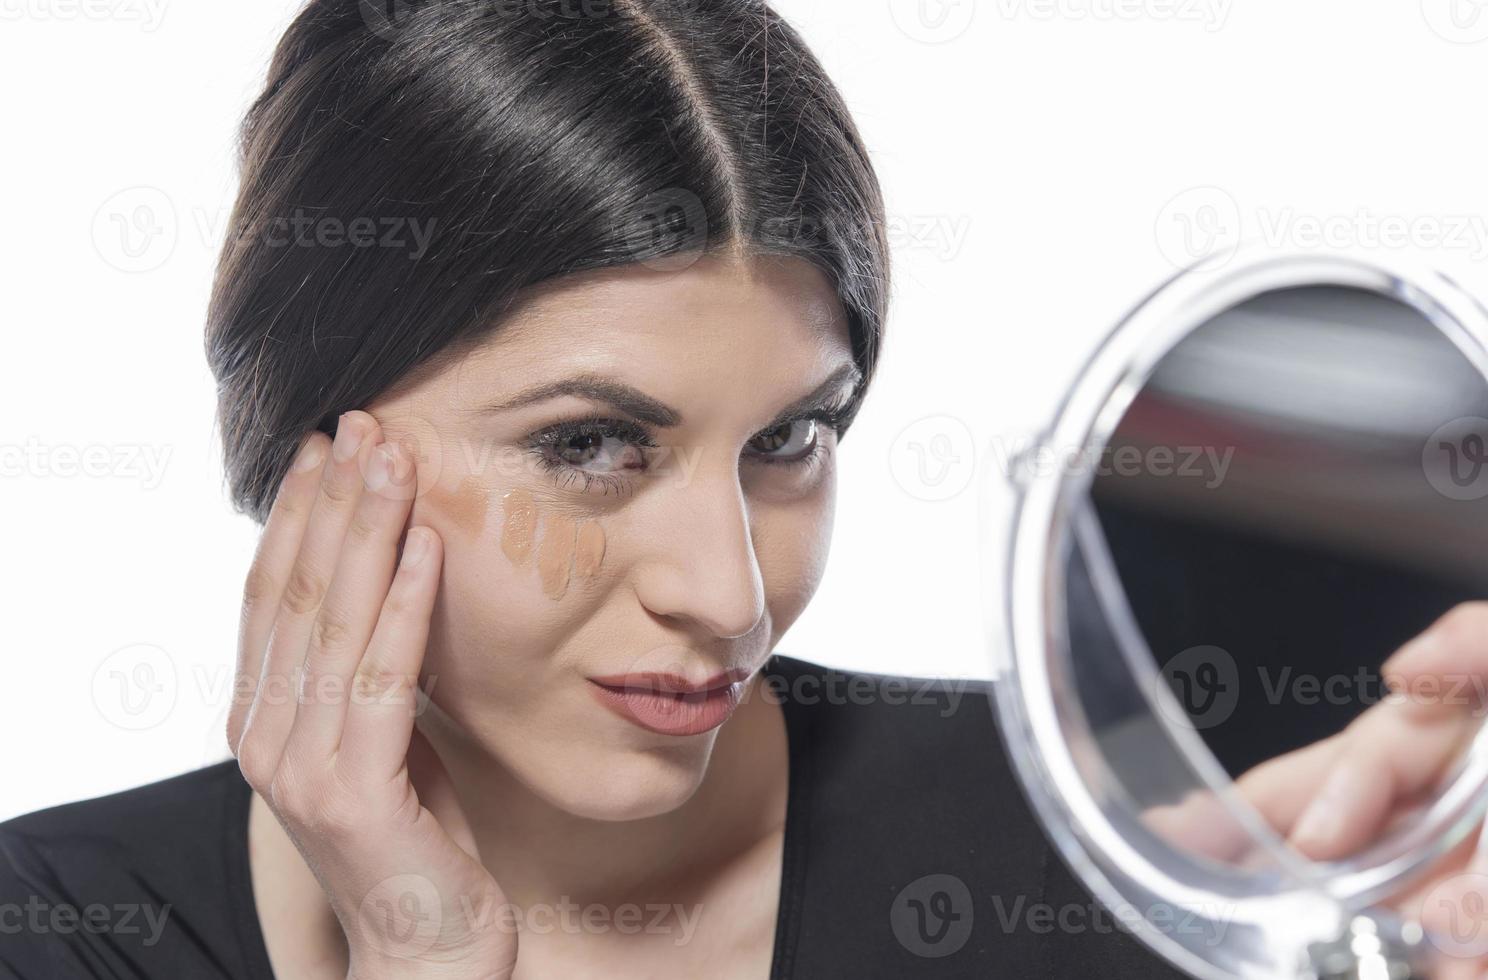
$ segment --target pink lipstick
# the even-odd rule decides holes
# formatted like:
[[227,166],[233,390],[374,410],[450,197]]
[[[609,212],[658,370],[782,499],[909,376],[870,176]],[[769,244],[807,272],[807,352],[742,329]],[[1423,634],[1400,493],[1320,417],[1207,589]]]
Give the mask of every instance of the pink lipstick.
[[728,719],[740,701],[745,683],[752,671],[741,669],[718,674],[703,681],[691,681],[679,674],[650,672],[589,678],[598,700],[621,717],[649,731],[672,736],[696,735],[714,729]]

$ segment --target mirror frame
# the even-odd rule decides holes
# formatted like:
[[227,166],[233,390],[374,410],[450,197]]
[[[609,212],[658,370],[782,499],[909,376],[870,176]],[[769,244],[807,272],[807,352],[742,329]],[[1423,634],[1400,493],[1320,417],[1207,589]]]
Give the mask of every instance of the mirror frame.
[[[1180,271],[1139,302],[1087,360],[1047,429],[1016,459],[1002,483],[984,471],[980,493],[984,586],[995,600],[984,604],[985,627],[991,641],[993,705],[1005,747],[1032,806],[1067,864],[1104,905],[1115,910],[1152,898],[1211,920],[1219,907],[1232,934],[1214,950],[1197,951],[1141,917],[1122,917],[1149,947],[1195,976],[1217,980],[1292,973],[1287,957],[1301,955],[1308,943],[1331,939],[1354,912],[1370,907],[1407,883],[1463,839],[1488,810],[1488,735],[1476,737],[1455,780],[1415,824],[1345,861],[1316,865],[1289,851],[1234,791],[1229,778],[1195,731],[1156,711],[1157,720],[1207,785],[1247,827],[1273,839],[1264,844],[1296,878],[1295,883],[1210,873],[1172,847],[1123,839],[1081,774],[1075,755],[1095,748],[1095,737],[1075,703],[1068,667],[1068,638],[1060,618],[1064,589],[1062,556],[1070,544],[1076,506],[1086,498],[1093,476],[1089,467],[1040,474],[1026,464],[1033,454],[1057,447],[1102,448],[1161,360],[1186,336],[1221,313],[1259,294],[1300,286],[1338,286],[1362,289],[1400,302],[1422,314],[1456,345],[1488,382],[1488,309],[1443,274],[1406,262],[1385,262],[1361,251],[1298,251],[1248,248],[1233,253],[1216,269],[1212,256]],[[1139,683],[1167,692],[1155,662]]]

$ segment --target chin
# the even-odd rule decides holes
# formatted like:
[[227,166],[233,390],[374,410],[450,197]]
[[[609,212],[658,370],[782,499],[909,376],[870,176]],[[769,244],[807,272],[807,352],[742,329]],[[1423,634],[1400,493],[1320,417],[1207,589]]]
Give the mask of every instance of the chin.
[[[532,699],[526,705],[526,716],[515,702],[498,711],[486,707],[479,697],[449,700],[431,694],[421,724],[472,762],[474,772],[492,764],[542,802],[555,809],[581,818],[615,822],[640,820],[668,813],[686,804],[702,784],[720,729],[682,737],[652,734],[614,718],[585,694],[575,709],[550,707],[533,715]],[[554,715],[572,720],[568,726],[549,722]]]
[[658,746],[607,746],[598,750],[587,746],[541,760],[529,760],[518,774],[530,789],[553,806],[581,818],[614,822],[640,820],[668,813],[684,805],[696,792],[704,779],[716,731]]

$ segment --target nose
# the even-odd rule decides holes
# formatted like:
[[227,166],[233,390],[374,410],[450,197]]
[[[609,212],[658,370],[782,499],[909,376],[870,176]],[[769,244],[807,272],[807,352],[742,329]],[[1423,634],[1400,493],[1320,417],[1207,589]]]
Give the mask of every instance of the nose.
[[685,486],[668,487],[653,504],[654,524],[646,550],[647,560],[638,563],[633,573],[636,592],[643,605],[655,615],[695,624],[716,638],[740,638],[754,629],[764,615],[764,588],[755,550],[747,503],[735,471],[706,473],[700,468]]

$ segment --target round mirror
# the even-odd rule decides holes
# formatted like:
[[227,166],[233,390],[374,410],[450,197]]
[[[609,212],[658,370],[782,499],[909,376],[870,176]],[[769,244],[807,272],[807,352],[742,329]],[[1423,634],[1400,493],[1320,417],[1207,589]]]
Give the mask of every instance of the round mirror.
[[[1432,950],[1413,921],[1389,914],[1394,900],[1474,829],[1488,803],[1488,741],[1481,736],[1483,685],[1435,688],[1434,697],[1460,699],[1467,722],[1409,777],[1410,803],[1323,860],[1307,846],[1307,787],[1325,784],[1340,732],[1404,693],[1390,682],[1386,661],[1456,607],[1488,597],[1488,312],[1444,278],[1348,254],[1242,254],[1219,270],[1190,269],[1153,294],[1115,330],[1084,369],[1052,426],[1017,463],[1017,499],[983,535],[1003,616],[993,616],[996,702],[1005,740],[1035,807],[1073,870],[1156,950],[1200,978],[1357,976],[1357,933],[1424,972]],[[1007,499],[986,488],[986,507]]]

